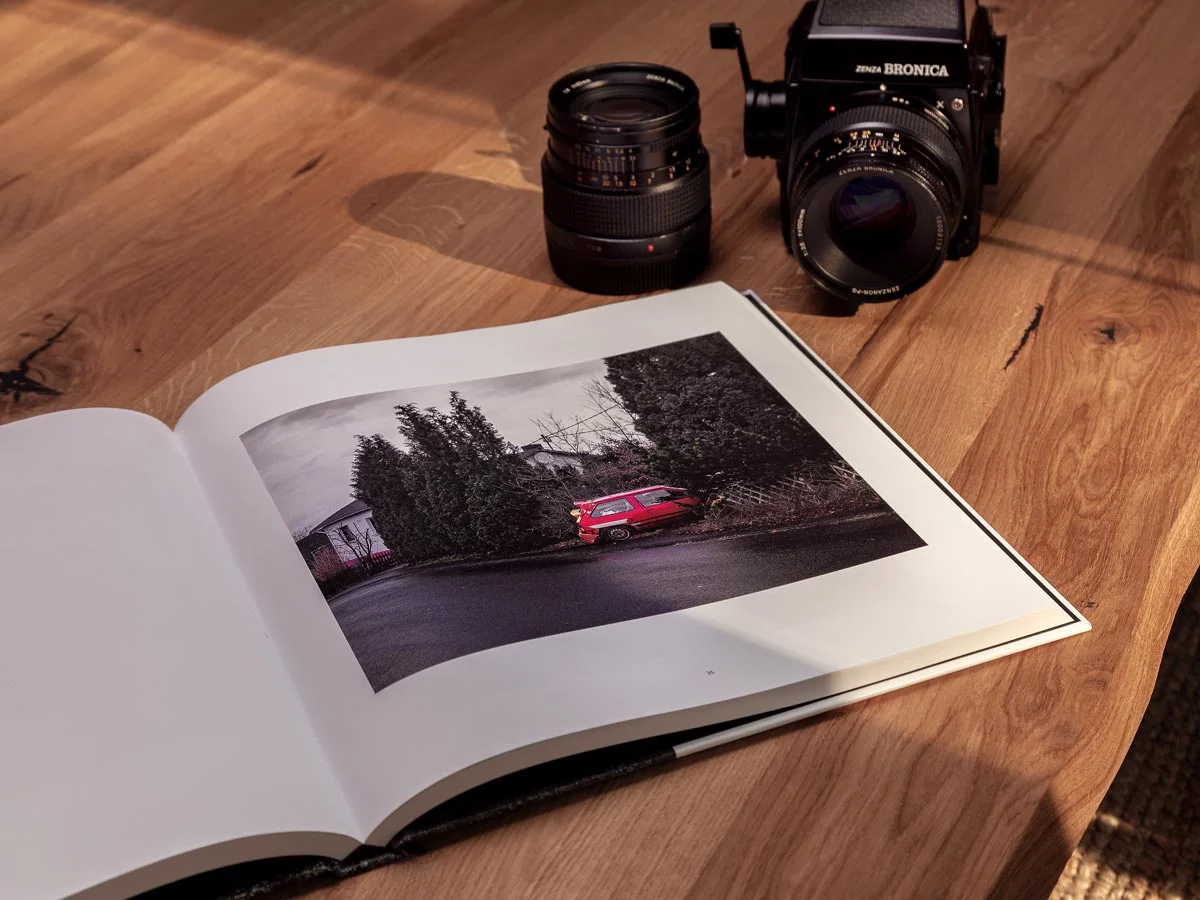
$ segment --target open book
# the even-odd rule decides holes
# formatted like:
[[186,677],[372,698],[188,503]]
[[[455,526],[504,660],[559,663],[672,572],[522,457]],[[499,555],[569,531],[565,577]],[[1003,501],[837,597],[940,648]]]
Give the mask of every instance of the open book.
[[713,284],[516,326],[315,350],[256,366],[216,385],[193,404],[174,429],[129,410],[87,409],[35,417],[0,428],[0,563],[4,625],[0,635],[0,896],[118,898],[218,866],[275,856],[345,857],[363,845],[382,846],[424,813],[481,784],[564,756],[789,709],[765,724],[811,714],[1088,629],[1086,621],[993,532],[756,298]]

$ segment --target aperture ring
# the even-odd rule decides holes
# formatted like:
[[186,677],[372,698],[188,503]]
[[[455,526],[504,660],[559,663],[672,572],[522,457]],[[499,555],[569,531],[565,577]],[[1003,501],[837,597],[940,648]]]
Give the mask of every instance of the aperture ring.
[[622,171],[612,167],[607,169],[587,168],[572,165],[558,156],[552,146],[543,157],[546,165],[560,180],[578,187],[610,190],[614,189],[637,188],[647,189],[664,185],[681,178],[699,166],[701,157],[706,154],[702,145],[696,144],[688,149],[687,155],[677,158],[672,162],[659,168],[648,168],[635,171]]
[[962,152],[948,132],[924,115],[896,106],[876,104],[850,108],[833,116],[818,126],[798,149],[793,159],[795,171],[813,162],[811,152],[833,136],[855,131],[866,124],[869,131],[873,128],[888,133],[898,131],[906,134],[908,146],[915,144],[936,160],[959,183],[953,187],[962,192],[966,182],[966,170]]
[[693,153],[693,147],[700,146],[699,119],[688,128],[660,141],[638,142],[636,133],[631,130],[629,137],[630,143],[620,144],[597,140],[593,144],[557,134],[553,128],[549,128],[549,145],[553,152],[568,165],[587,170],[599,172],[630,173],[663,167],[682,157]]
[[710,205],[710,174],[707,155],[702,153],[697,159],[697,166],[689,173],[673,181],[650,190],[596,190],[573,185],[564,181],[548,167],[544,156],[542,163],[543,206],[545,217],[565,230],[601,237],[629,238],[654,236],[674,231],[693,221]]

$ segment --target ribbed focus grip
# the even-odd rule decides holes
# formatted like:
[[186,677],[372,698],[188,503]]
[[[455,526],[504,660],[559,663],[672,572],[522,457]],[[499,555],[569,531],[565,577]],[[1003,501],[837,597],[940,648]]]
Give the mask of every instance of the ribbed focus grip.
[[581,234],[610,238],[630,238],[649,237],[673,232],[693,221],[709,207],[710,175],[707,154],[699,154],[697,168],[676,180],[649,190],[599,190],[573,185],[562,180],[542,161],[543,204],[545,217],[563,229]]

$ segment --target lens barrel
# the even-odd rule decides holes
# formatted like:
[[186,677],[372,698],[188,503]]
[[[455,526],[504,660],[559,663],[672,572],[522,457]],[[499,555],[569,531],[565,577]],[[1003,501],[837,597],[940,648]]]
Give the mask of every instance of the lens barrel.
[[547,118],[548,146],[542,161],[543,204],[548,253],[555,272],[568,284],[588,292],[608,294],[640,293],[679,286],[697,277],[708,261],[711,216],[708,156],[700,137],[699,90],[691,79],[674,69],[646,63],[616,63],[585,68],[562,77],[549,90]]
[[887,300],[906,295],[927,282],[945,260],[948,244],[962,218],[967,182],[965,154],[950,131],[930,116],[896,105],[874,104],[847,109],[825,121],[793,152],[787,194],[791,249],[816,282],[831,293],[854,301]]

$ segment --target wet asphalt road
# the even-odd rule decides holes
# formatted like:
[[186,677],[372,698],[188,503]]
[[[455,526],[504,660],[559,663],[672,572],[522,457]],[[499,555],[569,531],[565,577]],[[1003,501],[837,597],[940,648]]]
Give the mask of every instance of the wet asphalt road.
[[823,574],[922,546],[923,541],[896,516],[887,516],[769,532],[758,532],[663,545],[657,536],[612,547],[588,547],[523,559],[413,572],[399,571],[335,596],[330,607],[376,692],[409,674],[459,656],[509,643],[688,608]]

